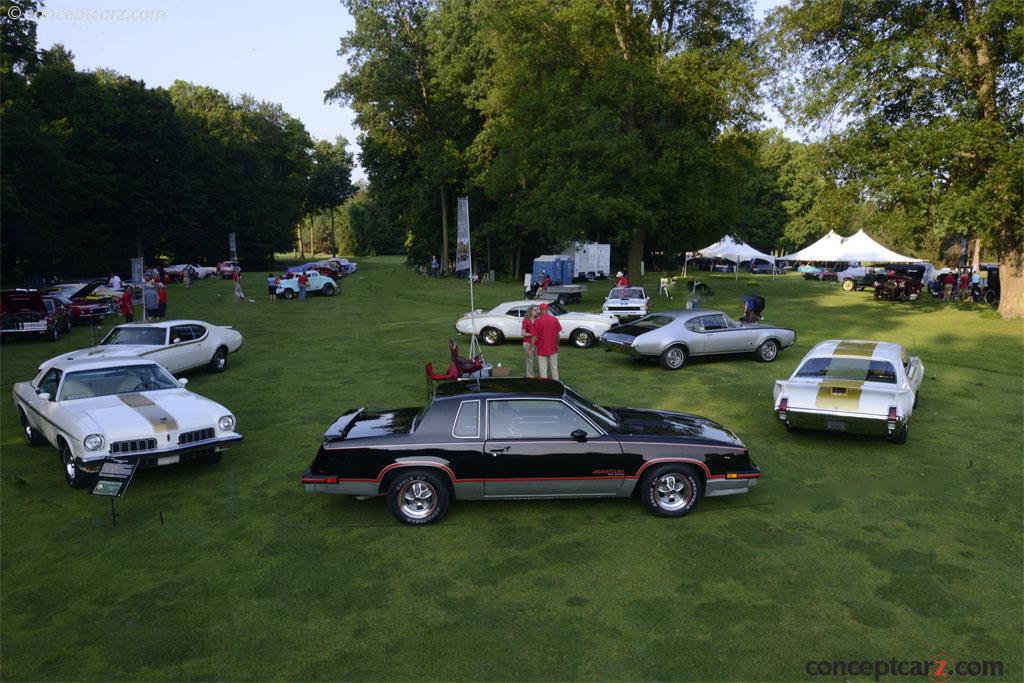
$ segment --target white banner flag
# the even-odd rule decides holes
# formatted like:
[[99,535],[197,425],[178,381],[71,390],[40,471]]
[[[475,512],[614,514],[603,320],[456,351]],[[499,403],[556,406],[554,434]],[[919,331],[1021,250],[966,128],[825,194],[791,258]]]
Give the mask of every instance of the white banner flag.
[[470,255],[470,233],[468,203],[468,198],[462,197],[458,199],[458,231],[455,266],[456,271],[471,270]]

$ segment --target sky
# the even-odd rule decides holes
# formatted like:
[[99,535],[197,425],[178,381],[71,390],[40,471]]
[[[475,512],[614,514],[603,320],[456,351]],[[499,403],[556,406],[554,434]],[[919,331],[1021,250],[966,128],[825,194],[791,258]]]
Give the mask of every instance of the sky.
[[[145,82],[150,87],[168,87],[176,80],[184,80],[235,95],[249,94],[259,99],[281,104],[286,111],[301,120],[314,138],[333,140],[338,134],[346,138],[358,159],[353,111],[334,103],[323,103],[324,91],[333,86],[347,65],[337,53],[340,39],[355,23],[338,0],[48,0],[37,19],[38,46],[42,49],[60,42],[75,55],[76,68],[82,71],[107,68]],[[781,0],[755,0],[755,13],[759,19]],[[771,124],[783,126],[776,112],[767,111]],[[361,167],[354,169],[353,181],[366,177]]]

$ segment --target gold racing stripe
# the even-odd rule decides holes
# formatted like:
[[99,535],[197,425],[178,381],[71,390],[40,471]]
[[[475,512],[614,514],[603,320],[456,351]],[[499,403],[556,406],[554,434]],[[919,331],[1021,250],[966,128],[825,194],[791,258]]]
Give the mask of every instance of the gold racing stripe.
[[857,342],[843,341],[837,344],[832,356],[845,356],[872,357],[877,346],[877,342]]
[[118,396],[124,404],[132,408],[149,422],[153,427],[155,434],[179,429],[178,425],[172,416],[143,395],[135,393],[136,394],[125,394]]
[[859,410],[863,381],[834,379],[822,382],[819,386],[816,397],[815,406],[822,409],[855,412]]

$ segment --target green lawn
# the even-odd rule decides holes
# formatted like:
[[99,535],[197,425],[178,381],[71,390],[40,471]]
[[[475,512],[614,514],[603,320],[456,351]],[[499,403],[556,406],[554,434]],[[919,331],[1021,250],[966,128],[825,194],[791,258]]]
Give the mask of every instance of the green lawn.
[[[230,282],[202,281],[192,291],[170,288],[169,314],[236,326],[246,341],[223,375],[192,372],[189,388],[229,406],[246,438],[215,467],[184,465],[140,472],[119,507],[120,523],[112,527],[108,501],[65,486],[54,449],[25,447],[10,399],[2,401],[0,651],[2,680],[519,679],[807,680],[807,660],[921,658],[942,652],[958,659],[1003,660],[1006,681],[1022,681],[1022,449],[1024,445],[1024,323],[1002,323],[990,309],[965,305],[875,303],[869,295],[801,279],[709,277],[717,293],[704,304],[738,315],[742,292],[754,286],[768,299],[767,319],[797,329],[798,343],[767,365],[746,358],[692,362],[675,374],[613,354],[562,347],[561,379],[599,402],[695,412],[728,425],[744,440],[765,475],[749,495],[705,500],[693,515],[676,521],[653,517],[635,500],[454,503],[440,525],[408,528],[391,519],[383,501],[305,494],[298,480],[331,420],[348,408],[420,405],[427,397],[423,363],[445,366],[453,321],[469,307],[466,282],[417,277],[396,258],[363,259],[339,296],[269,304],[259,272],[244,278],[257,303],[233,302]],[[811,344],[829,337],[895,340],[922,357],[927,372],[907,445],[822,433],[789,434],[772,419],[772,380],[789,374]],[[15,340],[2,346],[3,387],[30,377],[43,358],[90,344],[90,330],[78,329],[58,342]],[[478,286],[478,308],[518,297],[518,284]],[[513,344],[485,351],[488,360],[519,368],[520,346]],[[575,308],[597,311],[604,293],[599,285]]]

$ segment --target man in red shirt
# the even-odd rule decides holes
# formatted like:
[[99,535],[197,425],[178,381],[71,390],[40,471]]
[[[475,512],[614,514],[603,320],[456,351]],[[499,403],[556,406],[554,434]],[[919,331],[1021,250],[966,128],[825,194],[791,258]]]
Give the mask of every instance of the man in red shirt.
[[131,285],[125,285],[122,297],[119,302],[119,308],[125,319],[126,324],[134,322],[134,313],[133,294]]
[[540,316],[533,324],[533,330],[536,341],[536,351],[538,362],[539,377],[559,380],[557,361],[559,334],[562,328],[557,318],[549,313],[548,303],[540,303]]
[[969,294],[970,276],[966,270],[960,274],[959,282],[958,295],[961,300],[969,300]]
[[948,304],[953,298],[953,291],[956,283],[956,279],[952,272],[947,272],[945,276],[942,278],[943,286],[943,296]]
[[615,275],[618,277],[616,287],[628,287],[629,283],[628,279],[621,270]]
[[298,282],[298,297],[301,302],[305,299],[306,291],[309,279],[304,271],[299,275]]
[[158,282],[157,285],[158,302],[159,302],[158,306],[157,319],[162,320],[166,317],[167,291],[165,284],[162,282]]

